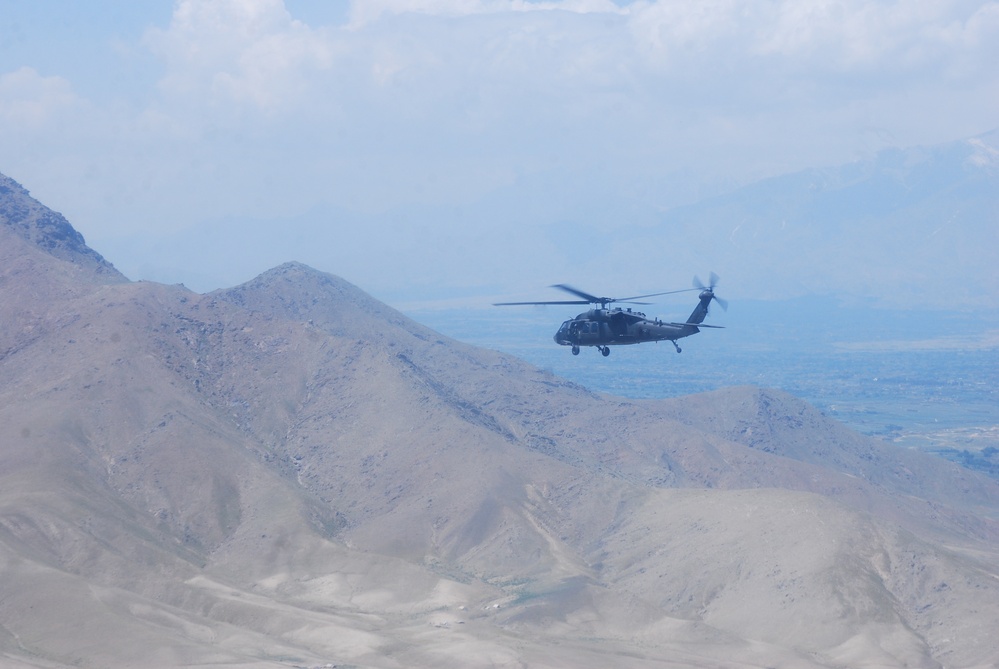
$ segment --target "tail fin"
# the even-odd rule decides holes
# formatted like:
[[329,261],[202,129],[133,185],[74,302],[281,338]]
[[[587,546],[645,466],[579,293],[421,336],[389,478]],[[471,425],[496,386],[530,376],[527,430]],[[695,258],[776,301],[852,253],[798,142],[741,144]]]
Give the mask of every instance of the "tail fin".
[[708,308],[712,299],[714,299],[714,295],[711,290],[707,289],[701,292],[699,296],[699,302],[689,317],[686,323],[690,325],[696,325],[702,323],[708,313]]

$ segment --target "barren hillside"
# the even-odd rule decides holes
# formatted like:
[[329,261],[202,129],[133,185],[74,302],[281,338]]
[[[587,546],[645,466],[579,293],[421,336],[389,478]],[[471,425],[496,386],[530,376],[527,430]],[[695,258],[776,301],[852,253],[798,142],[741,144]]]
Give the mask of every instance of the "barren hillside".
[[201,296],[178,286],[127,282],[78,239],[67,253],[9,211],[33,211],[33,221],[49,220],[47,211],[8,179],[0,201],[0,664],[32,667],[165,666],[744,667],[976,667],[999,663],[999,643],[992,632],[999,618],[999,485],[949,463],[897,449],[852,433],[792,396],[762,388],[735,388],[667,401],[633,401],[598,395],[502,354],[466,346],[423,328],[339,278],[291,262],[235,288]]

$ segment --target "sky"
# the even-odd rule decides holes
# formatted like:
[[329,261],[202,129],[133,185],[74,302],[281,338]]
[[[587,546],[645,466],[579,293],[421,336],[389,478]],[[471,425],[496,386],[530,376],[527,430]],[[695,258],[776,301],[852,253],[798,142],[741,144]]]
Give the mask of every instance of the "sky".
[[[4,0],[0,16],[0,171],[27,187],[38,200],[64,214],[94,247],[131,278],[185,284],[199,292],[238,284],[284,261],[297,260],[341,276],[388,302],[556,298],[546,286],[563,282],[615,296],[688,287],[692,275],[726,274],[725,255],[681,253],[686,239],[671,239],[667,248],[635,247],[603,261],[605,244],[623,230],[654,226],[664,212],[768,177],[871,158],[885,149],[930,145],[973,137],[999,126],[999,2],[960,0],[551,0],[179,0],[175,2],[116,0]],[[745,296],[749,285],[731,271],[727,298]]]

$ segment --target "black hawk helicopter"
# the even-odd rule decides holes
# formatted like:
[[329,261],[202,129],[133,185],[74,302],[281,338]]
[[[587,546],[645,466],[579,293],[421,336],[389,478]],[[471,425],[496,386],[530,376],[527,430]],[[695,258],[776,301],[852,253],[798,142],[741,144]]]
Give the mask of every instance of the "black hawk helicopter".
[[[595,346],[605,357],[610,355],[610,345],[628,345],[648,342],[671,341],[679,354],[682,350],[675,340],[698,333],[702,327],[719,328],[724,327],[703,324],[712,300],[717,301],[727,311],[727,302],[715,295],[714,289],[719,277],[712,272],[710,278],[710,285],[706,286],[695,276],[693,288],[620,298],[598,297],[564,284],[551,286],[577,296],[579,300],[493,303],[497,306],[591,304],[595,307],[564,322],[554,336],[555,343],[570,347],[573,355],[578,355],[582,346]],[[644,313],[618,307],[607,309],[608,305],[613,303],[646,304],[635,300],[689,291],[700,290],[699,302],[685,323],[667,323],[656,318],[650,320]]]

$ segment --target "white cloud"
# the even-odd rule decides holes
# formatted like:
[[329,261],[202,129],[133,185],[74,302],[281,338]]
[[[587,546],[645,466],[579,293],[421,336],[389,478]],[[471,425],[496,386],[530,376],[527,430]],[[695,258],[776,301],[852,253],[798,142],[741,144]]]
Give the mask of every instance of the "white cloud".
[[167,29],[150,31],[147,42],[168,70],[160,83],[165,103],[213,117],[247,107],[292,118],[318,111],[336,116],[346,106],[345,124],[374,118],[436,120],[439,132],[478,126],[475,119],[519,119],[519,109],[535,106],[543,123],[547,106],[569,122],[594,120],[585,116],[590,109],[606,120],[608,94],[619,109],[642,107],[650,117],[684,107],[699,117],[725,117],[738,131],[740,108],[753,113],[772,104],[814,106],[843,111],[865,104],[864,96],[876,97],[930,78],[995,78],[992,68],[999,38],[999,4],[913,0],[874,3],[858,0],[725,0],[636,2],[622,7],[607,0],[565,0],[561,2],[527,2],[523,0],[368,0],[352,2],[349,27],[315,29],[292,19],[280,0],[181,0]]
[[439,16],[467,16],[479,14],[498,14],[516,12],[550,11],[554,10],[577,13],[624,13],[623,9],[609,0],[557,0],[545,2],[522,0],[355,0],[351,3],[350,16],[350,25],[356,29],[385,17],[406,14],[419,14]]
[[7,126],[15,128],[21,132],[42,129],[54,119],[71,110],[80,104],[80,100],[73,91],[71,85],[66,79],[56,76],[43,77],[35,69],[26,66],[5,74],[0,74],[0,117]]
[[179,0],[170,25],[166,30],[152,29],[146,35],[146,43],[166,63],[167,75],[159,82],[165,96],[174,101],[206,100],[214,105],[250,104],[269,112],[293,108],[303,103],[303,96],[316,72],[329,68],[333,59],[333,45],[318,32],[291,18],[281,0]]
[[668,66],[679,57],[685,66],[723,62],[749,70],[762,56],[784,59],[783,69],[811,73],[835,70],[844,72],[879,71],[883,73],[932,66],[935,60],[957,58],[996,42],[999,34],[996,18],[998,3],[955,0],[896,0],[889,2],[870,2],[866,0],[707,0],[695,3],[664,0],[636,4],[629,9],[632,26],[641,49],[656,63]]

